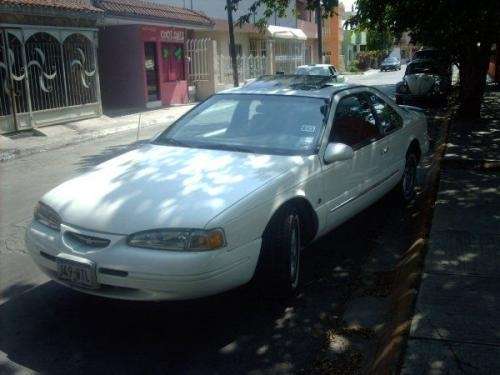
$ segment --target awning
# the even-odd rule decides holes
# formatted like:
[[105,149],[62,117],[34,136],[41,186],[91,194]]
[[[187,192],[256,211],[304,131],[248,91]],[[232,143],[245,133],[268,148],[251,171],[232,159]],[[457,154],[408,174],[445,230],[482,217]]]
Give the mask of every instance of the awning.
[[267,27],[267,32],[270,37],[280,39],[308,40],[306,34],[300,29],[271,25]]

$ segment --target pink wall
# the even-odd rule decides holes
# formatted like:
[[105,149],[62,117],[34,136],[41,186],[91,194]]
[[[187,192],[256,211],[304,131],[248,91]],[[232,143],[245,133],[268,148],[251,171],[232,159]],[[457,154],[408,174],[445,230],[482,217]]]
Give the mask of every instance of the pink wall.
[[[176,74],[172,75],[184,78],[183,79],[173,80],[169,75],[168,59],[164,59],[162,47],[175,45],[182,47],[187,36],[187,32],[185,29],[150,26],[142,26],[140,31],[142,42],[155,42],[156,44],[158,71],[158,79],[161,96],[162,105],[181,104],[188,103],[188,88],[184,73],[184,66],[180,69],[176,66]],[[145,84],[144,89],[144,95],[147,96],[147,88]],[[144,65],[144,53],[142,59]],[[185,65],[183,60],[181,65]],[[145,71],[143,74],[145,80]]]

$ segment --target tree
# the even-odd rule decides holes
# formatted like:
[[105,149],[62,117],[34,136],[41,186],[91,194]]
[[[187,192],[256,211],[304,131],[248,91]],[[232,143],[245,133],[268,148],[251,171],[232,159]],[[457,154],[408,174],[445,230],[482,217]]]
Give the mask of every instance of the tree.
[[229,49],[232,67],[233,77],[233,81],[234,87],[239,87],[238,72],[236,57],[236,50],[234,37],[233,12],[236,8],[237,0],[227,0],[226,7],[228,17],[229,37],[230,42],[229,43]]
[[497,0],[357,0],[357,14],[348,22],[352,25],[365,27],[382,32],[389,31],[397,36],[408,30],[413,42],[436,48],[442,51],[454,63],[458,65],[460,73],[459,115],[463,118],[476,118],[480,117],[481,104],[485,89],[487,71],[492,45],[500,40],[500,7]]
[[382,32],[378,31],[368,30],[367,33],[367,51],[387,51],[392,49],[393,45],[393,37],[391,33],[387,30]]

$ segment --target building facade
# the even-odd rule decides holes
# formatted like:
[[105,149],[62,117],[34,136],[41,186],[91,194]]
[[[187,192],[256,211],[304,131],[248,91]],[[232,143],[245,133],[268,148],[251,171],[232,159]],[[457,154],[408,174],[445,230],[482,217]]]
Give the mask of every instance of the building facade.
[[342,52],[343,34],[343,24],[342,20],[344,16],[344,6],[341,4],[335,8],[332,15],[323,21],[323,40],[324,62],[332,64],[338,69],[343,70],[345,69],[344,61]]
[[3,0],[0,4],[0,133],[5,133],[59,123],[98,116],[102,113],[99,79],[99,70],[96,62],[98,37],[97,26],[102,15],[102,11],[86,0],[63,1],[25,0]]
[[201,13],[182,8],[161,4],[148,3],[132,0],[97,0],[96,5],[104,11],[100,29],[99,63],[102,74],[102,96],[104,108],[153,108],[175,104],[188,103],[188,84],[186,74],[187,60],[185,50],[185,42],[196,31],[211,29],[214,24],[208,17]]
[[[306,0],[291,1],[285,17],[278,17],[274,15],[269,18],[267,30],[260,30],[254,26],[252,22],[241,27],[234,27],[236,50],[238,56],[256,56],[268,54],[269,44],[265,42],[271,38],[274,42],[274,53],[280,61],[279,56],[291,56],[299,52],[303,57],[300,63],[308,63],[317,62],[317,29],[314,12],[306,9]],[[189,8],[195,11],[203,12],[213,20],[215,24],[213,29],[209,31],[197,31],[193,34],[198,38],[209,38],[217,42],[217,54],[224,56],[229,56],[229,41],[226,5],[226,0],[156,0],[161,3]],[[240,0],[237,11],[233,15],[235,20],[246,13],[255,0]],[[250,21],[255,21],[262,17],[264,10],[259,8]],[[284,63],[284,68],[289,69]]]

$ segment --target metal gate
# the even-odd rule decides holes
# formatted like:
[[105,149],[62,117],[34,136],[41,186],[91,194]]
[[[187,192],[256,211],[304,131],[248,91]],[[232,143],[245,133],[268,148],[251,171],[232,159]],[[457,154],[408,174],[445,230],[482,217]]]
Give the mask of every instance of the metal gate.
[[0,134],[40,126],[48,125],[97,116],[102,114],[96,54],[97,30],[87,30],[25,26],[17,28],[0,28]]

